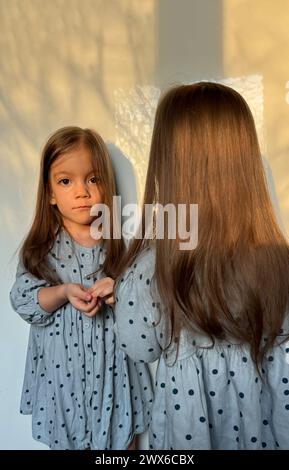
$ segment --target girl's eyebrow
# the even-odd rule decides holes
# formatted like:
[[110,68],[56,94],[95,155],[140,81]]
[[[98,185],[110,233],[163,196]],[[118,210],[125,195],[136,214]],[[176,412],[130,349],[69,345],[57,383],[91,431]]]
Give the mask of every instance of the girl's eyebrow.
[[55,173],[54,176],[57,177],[61,175],[70,175],[72,174],[68,171],[62,171]]
[[[64,171],[60,171],[53,174],[54,177],[58,177],[62,175],[66,175],[68,176],[76,174],[74,172]],[[93,174],[94,172],[94,171],[92,168],[88,173],[87,171],[87,175]]]

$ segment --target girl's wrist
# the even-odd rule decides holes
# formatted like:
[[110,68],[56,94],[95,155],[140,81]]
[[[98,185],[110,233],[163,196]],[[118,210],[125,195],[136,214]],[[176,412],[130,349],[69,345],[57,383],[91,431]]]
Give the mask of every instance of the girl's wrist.
[[66,284],[62,284],[59,286],[61,290],[60,292],[61,294],[61,298],[62,296],[64,301],[68,301],[68,288],[69,284],[68,283]]

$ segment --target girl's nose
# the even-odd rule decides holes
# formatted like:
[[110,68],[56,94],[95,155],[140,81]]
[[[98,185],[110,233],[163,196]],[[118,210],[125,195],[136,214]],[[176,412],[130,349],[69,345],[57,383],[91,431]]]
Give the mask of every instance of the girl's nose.
[[88,188],[86,184],[81,182],[82,183],[78,183],[76,187],[76,197],[88,197],[90,194]]

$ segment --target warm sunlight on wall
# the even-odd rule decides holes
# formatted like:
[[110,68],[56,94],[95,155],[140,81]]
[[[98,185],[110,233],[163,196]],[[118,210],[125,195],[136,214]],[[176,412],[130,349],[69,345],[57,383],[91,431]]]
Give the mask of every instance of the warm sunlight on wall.
[[128,89],[137,84],[151,83],[154,79],[155,53],[155,1],[121,0],[54,0],[50,2],[35,0],[0,0],[0,19],[1,41],[0,45],[1,63],[0,85],[1,93],[0,119],[1,125],[0,153],[1,159],[1,185],[3,190],[16,181],[14,197],[9,201],[9,207],[2,198],[0,217],[8,232],[15,231],[17,224],[22,221],[25,225],[30,222],[34,200],[40,149],[47,136],[58,127],[72,124],[96,128],[106,140],[114,140],[115,133],[114,104],[114,90],[118,88]]
[[224,76],[240,76],[257,73],[263,75],[264,95],[264,115],[266,150],[266,155],[270,163],[274,177],[283,220],[289,235],[289,130],[289,98],[286,102],[286,95],[289,91],[285,88],[289,77],[289,64],[288,60],[289,44],[289,30],[288,26],[289,4],[288,0],[223,0],[223,58]]

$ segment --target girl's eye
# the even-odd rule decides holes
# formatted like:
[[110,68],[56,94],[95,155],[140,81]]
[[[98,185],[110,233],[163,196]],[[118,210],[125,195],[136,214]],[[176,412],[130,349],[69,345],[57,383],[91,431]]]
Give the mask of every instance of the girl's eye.
[[64,178],[60,180],[59,181],[58,183],[65,186],[69,184],[70,180],[68,178]]
[[89,181],[90,183],[94,184],[98,184],[99,182],[99,178],[98,178],[94,176],[90,178]]

